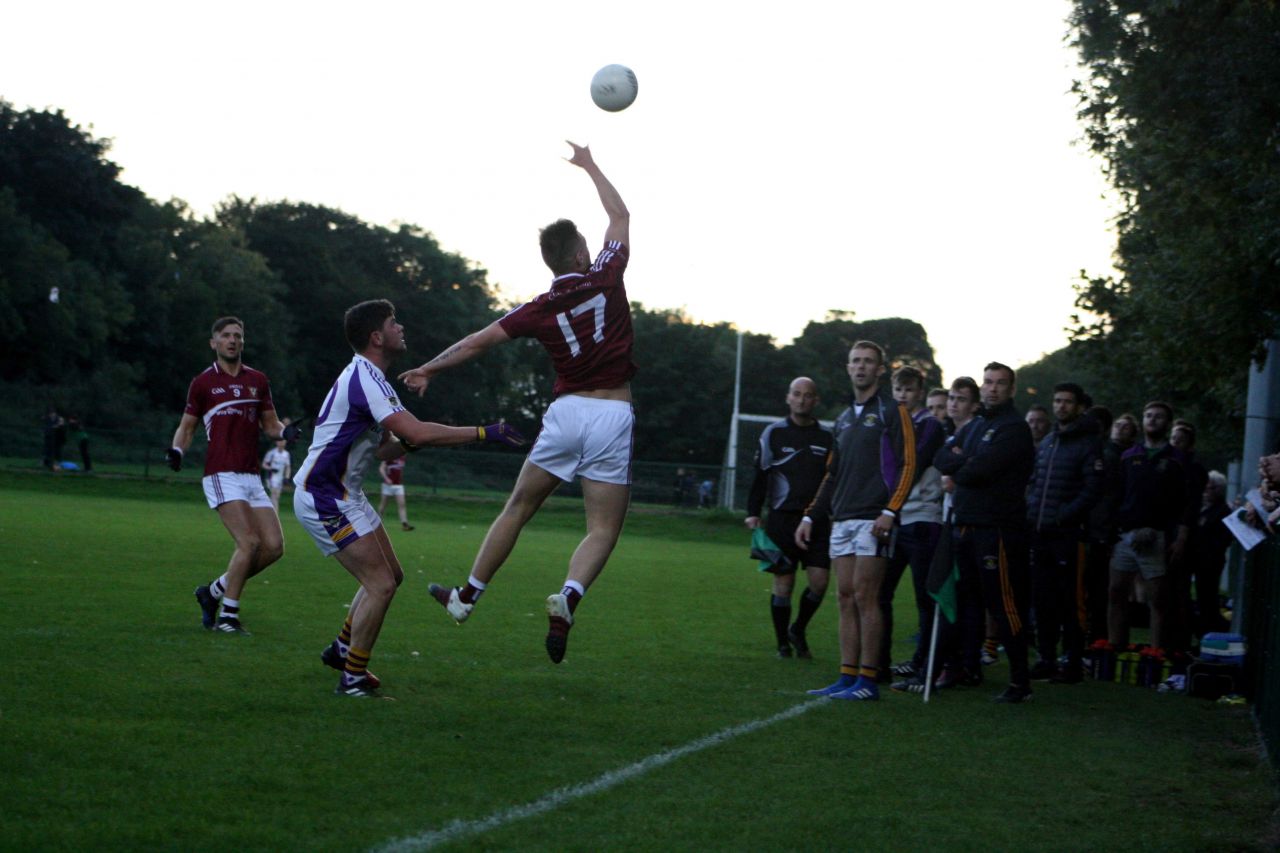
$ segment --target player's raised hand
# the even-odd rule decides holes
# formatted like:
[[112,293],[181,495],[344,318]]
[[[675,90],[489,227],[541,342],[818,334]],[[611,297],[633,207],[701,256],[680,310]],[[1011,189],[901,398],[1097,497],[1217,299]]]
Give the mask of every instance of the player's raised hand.
[[166,461],[171,470],[176,472],[181,470],[183,459],[183,451],[176,447],[170,447],[166,452]]
[[480,427],[485,442],[499,443],[511,447],[523,447],[530,442],[513,426],[504,422],[501,422]]
[[406,371],[399,375],[399,379],[406,387],[410,391],[415,393],[421,397],[425,392],[429,383],[429,378],[423,369],[420,367]]
[[570,158],[566,158],[569,163],[584,168],[584,169],[594,165],[594,161],[588,146],[580,146],[571,141],[566,140],[573,150],[573,154]]

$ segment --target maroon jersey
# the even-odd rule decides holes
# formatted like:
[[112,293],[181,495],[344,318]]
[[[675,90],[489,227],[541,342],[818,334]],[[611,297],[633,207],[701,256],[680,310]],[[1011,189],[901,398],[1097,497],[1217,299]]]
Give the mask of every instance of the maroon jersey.
[[632,360],[633,334],[629,304],[623,281],[623,275],[629,255],[626,245],[618,241],[608,241],[588,273],[570,273],[555,278],[550,290],[512,311],[498,321],[510,337],[534,337],[542,344],[552,359],[556,373],[554,395],[616,387],[626,382],[637,372]]
[[401,485],[406,461],[405,456],[401,456],[386,462],[386,479],[392,485]]
[[259,472],[258,447],[259,420],[261,413],[274,410],[267,375],[243,364],[237,376],[230,375],[216,362],[190,383],[185,413],[203,419],[208,443],[204,473],[208,475],[218,473],[255,473]]

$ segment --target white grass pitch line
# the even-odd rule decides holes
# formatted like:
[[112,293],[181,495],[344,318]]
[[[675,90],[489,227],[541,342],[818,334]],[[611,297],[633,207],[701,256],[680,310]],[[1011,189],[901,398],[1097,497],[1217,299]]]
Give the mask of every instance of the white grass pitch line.
[[535,801],[501,810],[479,820],[456,820],[438,829],[390,841],[376,848],[377,853],[405,853],[424,850],[496,829],[513,822],[549,812],[578,799],[604,791],[684,757],[803,714],[819,706],[831,706],[829,700],[824,697],[803,702],[771,716],[730,727],[684,745],[652,755],[630,765],[607,772],[589,782],[561,787]]

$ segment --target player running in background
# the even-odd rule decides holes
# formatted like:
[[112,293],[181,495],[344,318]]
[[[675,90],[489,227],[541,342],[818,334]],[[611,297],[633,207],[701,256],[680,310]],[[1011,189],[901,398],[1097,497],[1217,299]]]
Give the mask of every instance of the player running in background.
[[273,439],[288,441],[297,437],[299,428],[283,425],[275,412],[267,376],[241,362],[245,339],[243,321],[228,315],[213,322],[210,345],[215,354],[215,362],[190,383],[185,410],[165,457],[172,470],[179,471],[199,420],[203,420],[207,441],[203,486],[208,505],[216,511],[236,544],[225,574],[195,590],[205,628],[232,634],[247,634],[239,619],[239,605],[245,582],[279,559],[283,553],[283,537],[278,516],[262,485],[257,454],[259,428]]
[[292,474],[292,467],[291,458],[287,448],[287,443],[283,438],[276,442],[274,447],[265,454],[262,461],[262,469],[268,476],[268,486],[273,509],[279,514],[279,499],[284,483]]
[[403,481],[403,473],[406,462],[406,455],[402,454],[392,459],[384,459],[379,466],[379,473],[382,480],[380,492],[381,498],[377,512],[380,517],[384,514],[388,497],[395,497],[400,522],[404,531],[413,531],[415,527],[408,522],[405,492]]
[[392,302],[374,299],[351,307],[344,316],[344,334],[356,354],[329,391],[316,419],[313,442],[295,478],[294,513],[325,555],[331,555],[361,583],[340,634],[320,657],[326,665],[343,671],[336,693],[356,697],[375,696],[380,682],[367,671],[368,661],[390,603],[404,574],[380,519],[362,490],[363,477],[372,459],[398,456],[426,445],[455,445],[485,440],[518,447],[526,443],[516,430],[503,423],[480,427],[454,427],[420,421],[402,407],[384,372],[394,358],[405,351],[404,327],[397,322]]
[[623,276],[629,257],[629,212],[615,188],[596,165],[589,149],[570,142],[574,154],[567,161],[583,169],[593,182],[608,218],[604,247],[593,263],[587,242],[572,221],[560,219],[540,231],[541,256],[555,276],[548,291],[446,349],[433,360],[400,376],[410,390],[422,395],[432,377],[514,338],[534,337],[544,346],[555,367],[554,400],[544,415],[542,428],[505,506],[484,539],[465,585],[457,588],[431,587],[436,598],[459,624],[468,618],[477,600],[512,551],[522,529],[559,484],[580,477],[588,532],[571,557],[563,588],[545,600],[550,623],[545,646],[553,663],[562,661],[577,605],[603,568],[618,539],[629,506],[634,419],[629,381],[636,371],[632,358],[633,331]]
[[[832,445],[832,435],[812,414],[819,400],[816,384],[806,376],[792,380],[786,398],[789,416],[768,426],[761,435],[755,461],[755,476],[748,496],[745,526],[752,531],[760,527],[787,559],[787,564],[770,569],[773,574],[770,608],[779,658],[790,658],[794,652],[799,658],[811,658],[805,629],[821,603],[828,587],[830,562],[828,554],[829,523],[814,526],[807,551],[795,544],[795,531],[825,474],[826,460]],[[803,565],[809,585],[801,598],[797,620],[791,624],[791,600],[797,572]],[[761,514],[767,501],[770,513],[762,523]]]

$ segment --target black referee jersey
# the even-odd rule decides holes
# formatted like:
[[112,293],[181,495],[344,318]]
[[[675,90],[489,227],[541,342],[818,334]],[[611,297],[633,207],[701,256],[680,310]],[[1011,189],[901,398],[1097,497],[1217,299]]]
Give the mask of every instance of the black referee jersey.
[[760,517],[766,501],[772,511],[801,513],[813,498],[825,474],[827,457],[832,447],[833,434],[815,421],[812,426],[798,426],[789,417],[769,425],[761,435],[755,458],[755,475],[748,498],[747,508],[748,516]]

